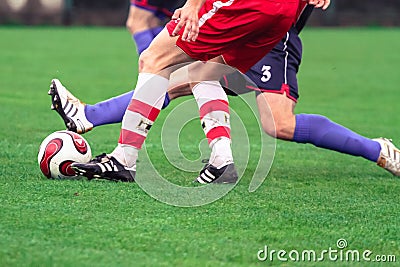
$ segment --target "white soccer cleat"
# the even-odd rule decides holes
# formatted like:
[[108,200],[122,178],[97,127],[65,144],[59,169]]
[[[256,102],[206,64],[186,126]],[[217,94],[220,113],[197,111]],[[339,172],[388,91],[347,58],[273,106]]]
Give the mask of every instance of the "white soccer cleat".
[[51,83],[49,92],[48,93],[51,97],[52,104],[51,109],[55,110],[62,118],[68,130],[81,134],[85,133],[89,131],[93,128],[93,124],[87,120],[84,109],[86,105],[69,92],[61,83],[58,79],[53,79]]
[[396,176],[400,176],[400,150],[394,146],[390,139],[382,138],[375,138],[377,139],[373,139],[373,140],[378,142],[381,146],[381,150],[380,155],[376,164],[383,168],[390,172],[394,175]]

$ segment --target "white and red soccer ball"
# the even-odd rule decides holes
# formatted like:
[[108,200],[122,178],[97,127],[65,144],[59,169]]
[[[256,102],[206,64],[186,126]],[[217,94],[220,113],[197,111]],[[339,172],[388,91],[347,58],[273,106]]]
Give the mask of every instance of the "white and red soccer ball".
[[44,139],[39,148],[38,159],[39,166],[43,174],[50,179],[77,179],[75,171],[71,167],[72,162],[89,162],[92,156],[90,147],[87,141],[79,134],[66,130],[64,131],[58,131],[51,134]]

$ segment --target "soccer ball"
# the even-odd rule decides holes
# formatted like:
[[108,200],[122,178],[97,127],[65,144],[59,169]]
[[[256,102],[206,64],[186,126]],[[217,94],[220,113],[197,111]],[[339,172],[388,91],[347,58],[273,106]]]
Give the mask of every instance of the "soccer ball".
[[48,179],[76,179],[77,177],[75,171],[69,166],[74,162],[83,162],[81,163],[89,162],[92,156],[90,147],[87,141],[80,135],[71,131],[64,130],[66,131],[58,131],[51,134],[44,139],[39,148],[38,161],[41,171]]

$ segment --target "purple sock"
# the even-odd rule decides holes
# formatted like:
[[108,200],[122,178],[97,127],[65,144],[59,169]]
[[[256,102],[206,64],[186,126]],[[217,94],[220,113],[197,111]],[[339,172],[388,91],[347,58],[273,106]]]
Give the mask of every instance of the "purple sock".
[[163,28],[164,27],[158,27],[149,29],[139,32],[135,33],[133,36],[134,41],[135,41],[138,52],[138,54],[141,54],[144,50],[148,48],[148,47],[154,38],[156,36],[160,33]]
[[132,98],[133,91],[129,92],[116,97],[111,98],[102,102],[97,103],[94,105],[85,105],[85,114],[87,118],[95,127],[101,125],[121,122],[126,109]]
[[155,37],[165,28],[163,26],[159,26],[161,27],[152,28],[152,32],[154,37]]
[[138,54],[141,54],[144,50],[148,48],[154,37],[153,32],[152,34],[152,29],[148,29],[140,32],[135,33],[133,36],[133,38],[136,44]]
[[[92,123],[94,127],[107,124],[117,123],[121,122],[124,115],[127,107],[131,100],[134,91],[129,92],[92,105],[85,105],[85,114],[88,121]],[[168,106],[170,102],[169,96],[167,93],[164,102],[162,109]]]
[[310,143],[318,147],[324,148],[344,153],[355,156],[361,156],[374,162],[378,160],[381,148],[379,143],[370,139],[364,137],[340,125],[333,122],[324,116],[311,114],[300,114],[296,116],[296,126],[293,141],[300,143]]

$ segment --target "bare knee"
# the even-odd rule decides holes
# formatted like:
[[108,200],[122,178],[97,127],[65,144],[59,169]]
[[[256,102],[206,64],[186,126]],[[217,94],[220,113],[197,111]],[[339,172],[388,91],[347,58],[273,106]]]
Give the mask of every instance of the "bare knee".
[[141,54],[139,58],[139,72],[153,73],[155,74],[161,71],[163,68],[159,63],[161,59],[158,55],[157,53],[153,53],[151,49],[145,49]]
[[157,49],[153,49],[155,48],[151,46],[150,47],[142,52],[139,58],[139,72],[141,72],[157,74],[164,76],[166,75],[169,76],[170,71],[168,67],[175,64],[173,60],[169,55],[162,51]]
[[287,140],[292,140],[293,138],[296,123],[295,116],[293,112],[295,106],[295,102],[287,97],[285,94],[263,93],[258,96],[257,100],[260,113],[262,127],[265,133],[275,138]]
[[261,120],[262,128],[265,133],[272,137],[276,138],[277,137],[276,133],[277,134],[276,128],[274,120],[270,117],[267,119],[262,117]]
[[265,133],[272,137],[285,140],[292,140],[293,138],[295,126],[295,116],[292,114],[285,117],[281,116],[274,117],[272,120],[272,118],[267,121],[262,121],[262,126]]

